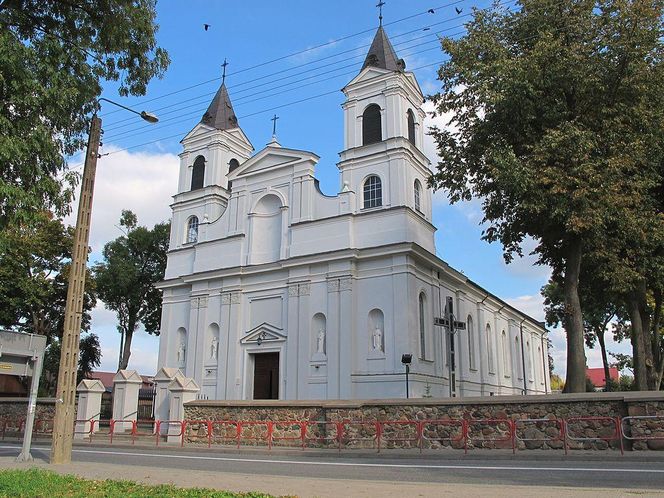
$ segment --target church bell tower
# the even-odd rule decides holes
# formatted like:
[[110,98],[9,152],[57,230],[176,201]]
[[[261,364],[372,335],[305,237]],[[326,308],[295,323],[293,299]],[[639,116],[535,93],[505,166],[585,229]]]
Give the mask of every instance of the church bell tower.
[[[406,71],[406,63],[398,57],[384,29],[379,26],[360,72],[343,90],[346,100],[342,106],[344,111],[344,146],[338,166],[341,172],[342,188],[356,192],[357,211],[403,206],[408,206],[427,220],[431,221],[431,195],[426,183],[430,174],[428,160],[422,151],[424,135],[423,124],[425,113],[422,108],[423,94],[413,73]],[[376,194],[378,187],[381,195]]]
[[228,203],[231,187],[227,175],[250,157],[254,148],[240,127],[224,81],[221,85],[200,121],[181,141],[184,149],[180,156],[180,164],[178,192],[174,197],[170,248],[173,249],[205,240],[205,230],[208,223],[222,215]]

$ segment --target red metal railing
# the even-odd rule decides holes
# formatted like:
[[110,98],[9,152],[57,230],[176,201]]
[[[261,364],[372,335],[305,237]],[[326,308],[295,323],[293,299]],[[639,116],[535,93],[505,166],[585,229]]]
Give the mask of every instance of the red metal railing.
[[413,447],[421,449],[421,433],[422,427],[420,421],[406,421],[401,420],[397,421],[384,421],[378,422],[377,452],[380,452],[383,441],[388,444],[400,442],[403,443],[414,443]]
[[[520,441],[546,442],[560,441],[567,455],[567,446],[565,443],[565,424],[563,419],[539,418],[537,419],[518,419],[514,420],[514,433],[516,442]],[[533,427],[540,432],[544,433],[544,437],[529,437],[521,436],[520,433],[524,433],[527,427]],[[553,435],[547,435],[547,429],[552,428],[557,432]]]
[[286,442],[291,441],[298,441],[302,442],[304,437],[304,433],[306,429],[304,422],[298,421],[272,421],[270,428],[270,441],[268,446],[270,447],[275,443],[282,441]]
[[[623,417],[620,422],[621,437],[626,440],[631,441],[649,441],[664,440],[664,435],[660,436],[656,436],[651,433],[640,434],[634,435],[634,431],[633,422],[645,424],[645,427],[640,427],[639,430],[646,431],[655,431],[664,434],[664,415],[647,415],[645,416],[633,416]],[[649,422],[657,422],[657,427],[649,427]],[[626,429],[628,429],[629,435],[627,433]]]
[[[238,450],[240,447],[241,430],[238,421],[222,420],[211,421],[210,429],[211,431],[211,439],[226,441],[234,440]],[[229,434],[225,429],[233,427],[234,433]],[[219,427],[221,435],[218,435],[214,429],[215,427]]]
[[[313,443],[349,448],[360,447],[369,442],[379,453],[383,448],[398,447],[422,448],[433,447],[437,443],[449,442],[451,447],[467,452],[470,443],[491,443],[492,447],[510,447],[515,454],[518,442],[539,441],[546,443],[561,441],[566,455],[571,442],[596,441],[616,442],[624,454],[624,441],[664,440],[664,436],[658,435],[664,428],[664,415],[651,416],[546,418],[538,419],[470,419],[355,421],[334,421],[288,420],[284,421],[186,420],[76,420],[73,427],[74,433],[87,435],[89,443],[96,437],[108,437],[111,445],[115,436],[122,434],[130,438],[133,445],[137,439],[154,437],[156,447],[163,435],[179,438],[182,447],[186,441],[204,439],[210,448],[212,442],[231,441],[239,448],[244,443],[265,444],[269,449],[280,442],[296,443],[303,449]],[[21,436],[25,428],[25,418],[1,418],[0,423],[0,434],[3,441],[8,434]],[[34,434],[48,434],[52,432],[52,418],[35,419]],[[526,431],[530,426],[538,430],[535,434],[526,436]],[[150,425],[149,431],[139,431],[140,424]],[[118,428],[130,425],[129,432]],[[167,433],[161,434],[165,426]]]
[[[208,443],[208,447],[211,447],[211,420],[184,420],[182,426],[181,442],[181,446],[184,446],[185,438],[190,439],[207,439]],[[197,425],[197,434],[193,434],[187,433],[187,427],[193,427]],[[205,433],[200,435],[200,432],[203,427],[205,427]]]
[[[443,419],[439,420],[424,420],[420,422],[420,450],[421,452],[425,441],[429,441],[430,447],[432,441],[443,442],[449,442],[451,446],[454,444],[462,444],[466,455],[468,450],[467,439],[467,421],[464,419]],[[431,435],[430,430],[436,427],[449,427],[448,435],[435,433]],[[451,436],[451,431],[458,427],[458,434],[455,438]]]
[[[94,418],[90,419],[78,419],[74,421],[74,434],[82,434],[87,435],[88,439],[88,443],[92,441],[92,434],[94,431],[95,422],[96,422]],[[86,430],[86,424],[89,424],[89,429]]]
[[[514,454],[516,451],[516,447],[514,433],[514,422],[510,419],[466,419],[466,442],[474,443],[474,442],[504,443],[509,443]],[[494,427],[494,434],[497,433],[499,437],[485,437],[491,435],[482,433],[481,437],[473,435],[473,427]],[[507,426],[507,431],[502,427]]]
[[[570,417],[564,420],[565,434],[565,440],[566,452],[569,441],[596,441],[603,440],[610,446],[610,441],[617,441],[619,445],[622,454],[624,454],[623,440],[621,436],[620,421],[621,417],[608,417],[599,416],[595,417]],[[602,430],[608,427],[613,427],[613,433],[605,435],[597,435],[593,436],[589,435],[583,436],[575,435],[571,435],[569,428],[574,426],[579,423],[583,426],[581,428],[585,434],[587,430]]]
[[[303,425],[302,448],[305,448],[307,441],[316,441],[322,443],[336,442],[336,445],[339,451],[341,450],[341,442],[343,431],[343,422],[331,421],[303,421]],[[324,435],[311,435],[309,429],[313,427],[318,427],[318,434],[326,434]],[[327,429],[332,427],[333,431]],[[330,435],[330,431],[335,434]]]
[[[345,447],[348,448],[350,443],[354,442],[359,443],[371,442],[373,448],[377,447],[378,441],[380,437],[381,426],[381,422],[375,421],[352,421],[346,420],[340,423],[342,431],[340,435],[340,439]],[[356,436],[350,436],[347,434],[354,429],[357,434]]]

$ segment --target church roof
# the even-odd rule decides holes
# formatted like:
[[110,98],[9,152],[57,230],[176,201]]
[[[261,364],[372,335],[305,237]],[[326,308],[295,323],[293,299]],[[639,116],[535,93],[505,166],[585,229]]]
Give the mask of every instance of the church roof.
[[201,118],[201,123],[208,125],[220,130],[225,130],[238,127],[238,121],[233,109],[225,84],[223,82],[209,106],[207,110]]
[[362,69],[364,69],[371,66],[394,71],[402,71],[406,68],[403,59],[398,59],[394,49],[385,32],[382,26],[379,26],[364,62]]

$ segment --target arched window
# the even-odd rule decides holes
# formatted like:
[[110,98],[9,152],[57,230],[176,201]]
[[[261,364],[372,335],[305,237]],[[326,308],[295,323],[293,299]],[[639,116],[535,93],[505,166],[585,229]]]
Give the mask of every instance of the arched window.
[[426,326],[425,309],[426,311],[425,302],[425,297],[424,293],[420,293],[419,298],[419,326],[420,348],[420,359],[426,359]]
[[517,336],[515,339],[515,356],[516,364],[517,376],[518,380],[523,378],[522,365],[522,361],[520,347],[519,337]]
[[473,370],[476,369],[475,362],[475,352],[474,329],[472,315],[468,315],[466,323],[467,331],[468,356],[469,360],[469,368]]
[[201,189],[204,185],[205,169],[205,160],[203,156],[198,156],[195,160],[193,166],[191,184],[191,190]]
[[192,243],[197,242],[198,234],[198,230],[199,222],[197,216],[193,216],[189,218],[187,225],[186,239],[186,243]]
[[363,140],[363,145],[367,145],[372,143],[376,143],[382,141],[381,108],[376,104],[371,104],[364,110],[362,122]]
[[414,202],[415,208],[417,211],[421,211],[421,191],[422,189],[420,181],[416,179],[414,183]]
[[415,145],[415,120],[413,112],[409,109],[407,112],[408,140],[414,145]]
[[494,373],[494,363],[492,347],[491,334],[491,327],[487,323],[485,331],[486,338],[487,354],[487,359],[488,369],[489,373]]
[[240,165],[238,160],[234,158],[232,158],[229,162],[229,173],[233,171],[239,167],[239,165]]
[[371,175],[365,180],[363,190],[363,205],[364,209],[382,206],[382,186],[380,178],[375,175]]
[[509,366],[509,346],[505,330],[502,330],[501,337],[502,356],[502,360],[504,368],[504,376],[509,377],[511,372]]

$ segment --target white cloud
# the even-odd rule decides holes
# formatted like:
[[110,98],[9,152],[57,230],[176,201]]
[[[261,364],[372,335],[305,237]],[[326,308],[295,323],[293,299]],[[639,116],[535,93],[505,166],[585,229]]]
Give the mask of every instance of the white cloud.
[[517,297],[504,299],[507,303],[538,321],[544,321],[544,298],[539,294],[537,295],[525,295]]
[[551,274],[551,268],[546,265],[540,265],[536,264],[538,259],[537,255],[531,254],[537,245],[537,241],[527,236],[521,244],[523,255],[522,257],[515,255],[514,259],[508,264],[501,257],[501,262],[507,271],[512,274],[519,277],[536,278],[540,278],[544,280],[548,280]]
[[[90,243],[93,253],[99,253],[105,243],[123,234],[117,227],[122,209],[130,209],[137,215],[140,224],[150,227],[157,223],[170,219],[169,204],[177,186],[179,159],[176,155],[168,153],[154,153],[119,151],[116,146],[104,146],[103,152],[111,155],[101,157],[98,161],[92,212]],[[75,225],[78,200],[74,201],[72,213],[64,222]]]
[[[104,147],[103,153],[113,152],[99,159],[93,201],[93,213],[91,223],[90,244],[94,253],[99,254],[105,243],[116,238],[122,233],[116,228],[122,209],[130,209],[137,215],[140,224],[150,227],[159,222],[168,220],[171,214],[169,206],[171,199],[177,188],[179,159],[176,155],[168,153],[130,152],[126,151],[118,152],[118,147],[112,145]],[[98,335],[103,355],[99,369],[103,371],[113,371],[117,369],[120,341],[120,336],[117,330],[117,320],[115,312],[105,309],[103,302],[99,301],[92,313],[91,331]],[[129,368],[134,369],[143,374],[155,374],[157,365],[158,337],[148,335],[142,330],[137,330],[133,339]],[[66,219],[66,223],[75,224],[77,199],[73,205],[73,214]]]

